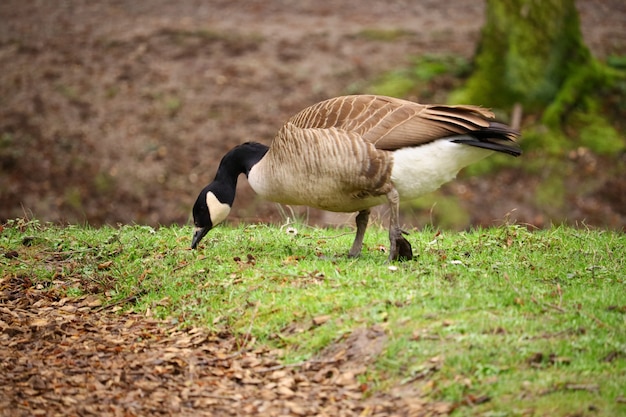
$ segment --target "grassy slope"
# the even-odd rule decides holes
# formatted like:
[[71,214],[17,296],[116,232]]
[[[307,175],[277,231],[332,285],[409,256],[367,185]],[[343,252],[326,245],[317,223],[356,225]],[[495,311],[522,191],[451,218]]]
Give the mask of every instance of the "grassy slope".
[[480,405],[458,408],[455,414],[518,415],[533,413],[537,415],[619,415],[626,412],[626,241],[622,233],[557,227],[533,232],[514,225],[458,233],[415,230],[409,237],[417,257],[412,263],[386,264],[386,230],[372,226],[368,232],[362,257],[355,261],[344,256],[353,238],[351,230],[314,229],[300,224],[282,228],[260,225],[216,228],[206,237],[199,251],[189,251],[191,227],[150,228],[143,226],[123,226],[119,228],[57,227],[17,220],[4,225],[0,238],[2,275],[25,274],[42,286],[63,287],[69,296],[94,291],[122,307],[137,309],[184,324],[191,323],[238,332],[284,351],[286,361],[297,361],[309,358],[356,327],[375,326],[386,331],[386,347],[363,377],[363,383],[381,390],[404,383],[415,384],[432,397],[459,403],[473,400]]

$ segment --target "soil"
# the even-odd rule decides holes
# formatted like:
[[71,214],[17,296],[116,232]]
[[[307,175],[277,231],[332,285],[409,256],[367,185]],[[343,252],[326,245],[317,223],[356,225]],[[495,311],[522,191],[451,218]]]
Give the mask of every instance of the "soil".
[[[46,2],[3,0],[0,9],[0,220],[27,215],[46,221],[84,221],[94,224],[138,223],[157,224],[186,223],[198,190],[213,177],[219,159],[230,147],[249,139],[268,143],[284,120],[301,108],[328,97],[358,91],[381,72],[408,65],[412,56],[439,53],[472,57],[483,21],[484,1],[397,0],[324,2],[315,0],[230,1],[220,0],[85,1]],[[291,366],[279,363],[280,352],[259,349],[246,335],[212,334],[201,328],[185,329],[138,314],[120,314],[91,295],[73,300],[30,281],[28,277],[2,276],[0,283],[0,414],[5,415],[416,415],[448,415],[457,405],[426,401],[420,394],[418,381],[373,395],[358,378],[380,348],[384,332],[377,328],[361,329],[335,343],[315,359]],[[540,226],[551,222],[551,216],[536,206],[534,192],[550,173],[530,178],[510,169],[493,178],[463,179],[443,191],[459,198],[474,224],[492,224],[514,210],[518,220]],[[625,181],[604,169],[606,161],[583,150],[572,153],[565,191],[565,219],[622,228],[626,224]],[[585,40],[598,57],[626,53],[626,7],[621,0],[578,1]],[[257,201],[243,180],[232,217],[248,221],[280,220],[283,215],[273,204]],[[396,32],[393,43],[373,34],[374,30]],[[310,222],[326,223],[324,213],[308,212]],[[594,183],[582,190],[576,184],[591,176]],[[424,369],[438,370],[436,360]]]
[[[91,224],[143,223],[154,225],[187,222],[197,193],[213,176],[220,158],[232,146],[250,139],[269,143],[284,120],[301,109],[327,97],[359,92],[382,72],[408,65],[413,57],[428,54],[451,54],[472,58],[484,18],[483,0],[462,1],[412,0],[319,2],[282,0],[237,2],[196,0],[135,2],[122,0],[102,2],[74,0],[57,3],[5,0],[0,5],[0,157],[0,220],[26,215],[45,221],[87,222]],[[491,225],[514,210],[516,220],[541,227],[553,221],[585,222],[598,226],[623,227],[626,217],[620,199],[625,187],[612,170],[595,170],[592,184],[571,187],[565,183],[566,194],[558,204],[560,211],[548,210],[534,196],[544,178],[512,170],[495,177],[462,180],[443,189],[445,194],[457,196],[472,225]],[[626,8],[620,0],[578,1],[585,40],[599,58],[626,52]],[[231,219],[249,221],[285,221],[276,204],[258,201],[242,179]],[[567,179],[576,184],[587,184],[588,174],[574,157]],[[296,210],[296,215],[306,215],[310,223],[323,224],[338,221],[321,212]],[[429,103],[444,97],[427,91],[410,99]],[[421,225],[420,220],[406,218],[406,223]],[[607,161],[598,159],[595,166],[606,167]]]

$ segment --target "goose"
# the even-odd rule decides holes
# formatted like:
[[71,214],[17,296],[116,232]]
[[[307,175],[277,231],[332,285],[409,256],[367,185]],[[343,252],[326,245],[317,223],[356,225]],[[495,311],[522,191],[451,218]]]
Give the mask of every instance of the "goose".
[[356,212],[356,235],[347,256],[356,257],[360,255],[371,208],[385,203],[389,204],[389,261],[413,259],[412,248],[399,224],[399,200],[413,199],[438,188],[455,177],[461,169],[495,152],[499,152],[517,157],[522,152],[516,141],[520,133],[506,125],[493,121],[494,115],[490,110],[474,105],[456,105],[422,104],[397,98],[375,95],[350,95],[328,99],[306,108],[289,119],[280,129],[269,146],[255,142],[246,142],[235,147],[223,156],[213,181],[202,189],[193,207],[194,231],[191,248],[195,249],[207,232],[226,219],[232,207],[239,175],[245,174],[252,189],[263,198],[282,204],[308,206],[334,212]]

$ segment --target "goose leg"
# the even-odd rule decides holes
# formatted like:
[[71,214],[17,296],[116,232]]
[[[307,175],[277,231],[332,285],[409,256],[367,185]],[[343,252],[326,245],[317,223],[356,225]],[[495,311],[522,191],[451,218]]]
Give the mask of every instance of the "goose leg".
[[359,256],[362,250],[363,242],[366,229],[367,228],[370,211],[369,209],[359,211],[359,212],[355,219],[357,228],[356,233],[355,239],[351,248],[349,252],[348,256],[354,258]]
[[413,256],[411,245],[403,236],[407,232],[402,231],[399,224],[399,203],[400,199],[397,190],[393,189],[387,193],[387,198],[389,202],[390,210],[390,219],[389,232],[390,246],[389,261],[398,260],[411,260]]

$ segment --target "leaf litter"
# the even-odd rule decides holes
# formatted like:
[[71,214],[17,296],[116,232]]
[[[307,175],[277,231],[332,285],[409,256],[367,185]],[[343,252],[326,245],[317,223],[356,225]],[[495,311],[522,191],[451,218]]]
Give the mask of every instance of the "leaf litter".
[[53,289],[35,287],[27,276],[6,275],[0,281],[0,415],[22,416],[87,415],[107,416],[180,415],[244,416],[249,415],[282,416],[421,416],[448,415],[452,410],[451,405],[426,400],[405,385],[401,391],[371,392],[367,384],[358,381],[383,348],[386,337],[383,329],[374,327],[358,329],[340,339],[314,358],[297,364],[281,363],[280,352],[260,346],[252,346],[244,337],[225,332],[215,332],[199,327],[185,328],[136,313],[113,311],[120,308],[104,308],[100,298],[93,294],[72,298],[64,297]]

